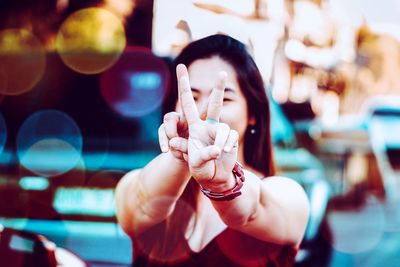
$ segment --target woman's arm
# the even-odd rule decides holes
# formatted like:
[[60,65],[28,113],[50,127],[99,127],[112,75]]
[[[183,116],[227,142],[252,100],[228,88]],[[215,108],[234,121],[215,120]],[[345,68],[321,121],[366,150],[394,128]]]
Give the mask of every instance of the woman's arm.
[[[129,234],[133,233],[137,234],[167,218],[173,211],[177,200],[183,192],[190,178],[187,161],[188,145],[187,141],[188,131],[188,125],[186,120],[182,113],[174,112],[170,112],[164,115],[163,122],[159,128],[158,133],[160,148],[163,153],[154,159],[142,169],[130,172],[123,177],[117,186],[116,193],[117,219],[123,230]],[[177,69],[177,76],[178,80],[187,73]]]
[[123,230],[129,234],[133,233],[137,234],[157,223],[161,222],[173,211],[176,201],[182,193],[186,185],[190,178],[186,162],[173,156],[171,152],[161,154],[154,159],[142,169],[129,172],[119,182],[116,189],[116,196],[117,218]]
[[212,201],[213,205],[219,214],[222,220],[230,227],[262,240],[273,243],[299,245],[302,239],[308,221],[309,213],[309,204],[307,196],[301,186],[293,180],[288,178],[274,176],[262,180],[250,171],[245,171],[246,180],[241,190],[242,195],[230,201]]
[[190,177],[187,162],[187,139],[183,137],[187,134],[187,123],[184,117],[180,114],[176,112],[171,112],[166,114],[158,132],[160,147],[163,153],[154,159],[141,170],[133,171],[124,176],[119,183],[116,190],[117,218],[122,228],[128,233],[138,233],[155,224],[163,220],[172,213],[177,200],[182,193]]

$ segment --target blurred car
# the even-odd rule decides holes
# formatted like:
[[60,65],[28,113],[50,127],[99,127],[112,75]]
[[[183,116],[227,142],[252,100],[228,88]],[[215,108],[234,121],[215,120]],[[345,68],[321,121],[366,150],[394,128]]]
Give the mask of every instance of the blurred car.
[[380,96],[369,99],[364,106],[365,112],[363,124],[369,135],[369,141],[372,152],[376,158],[377,164],[382,180],[386,197],[388,201],[397,201],[400,196],[400,134],[400,96]]
[[271,127],[273,142],[275,149],[275,160],[278,173],[295,180],[303,187],[309,199],[310,205],[310,215],[305,234],[298,253],[296,257],[296,266],[328,266],[331,253],[331,234],[327,223],[326,210],[332,192],[322,163],[311,153],[297,144],[295,129],[287,118],[279,104],[270,97],[271,121]]

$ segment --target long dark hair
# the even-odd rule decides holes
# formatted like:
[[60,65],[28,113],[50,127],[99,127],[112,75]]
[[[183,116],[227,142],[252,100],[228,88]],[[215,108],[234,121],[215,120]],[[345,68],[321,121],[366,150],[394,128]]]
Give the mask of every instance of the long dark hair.
[[[274,174],[270,128],[270,120],[269,103],[263,81],[260,73],[254,61],[246,49],[245,45],[233,38],[225,35],[217,34],[193,42],[186,46],[173,62],[172,67],[172,85],[165,99],[164,106],[164,112],[169,112],[174,110],[178,99],[178,94],[175,69],[178,64],[182,63],[188,66],[196,60],[217,56],[224,60],[234,68],[236,72],[239,85],[246,99],[249,117],[255,117],[255,125],[249,126],[246,131],[244,139],[244,156],[245,164],[253,168],[261,173],[265,176],[270,176]],[[197,184],[192,178],[187,187],[178,201],[173,213],[160,227],[162,233],[152,246],[151,254],[168,261],[167,257],[188,249],[185,235],[189,222],[197,206],[197,198],[199,191]],[[256,131],[251,134],[250,126]],[[191,209],[187,208],[190,205]]]

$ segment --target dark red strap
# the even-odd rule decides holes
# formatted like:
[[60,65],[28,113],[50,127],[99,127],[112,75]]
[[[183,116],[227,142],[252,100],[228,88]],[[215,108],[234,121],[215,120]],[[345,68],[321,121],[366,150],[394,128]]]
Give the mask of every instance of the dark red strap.
[[228,201],[233,199],[241,195],[241,189],[245,180],[243,168],[238,162],[236,162],[232,171],[234,175],[236,182],[233,188],[230,189],[223,192],[213,192],[200,186],[201,191],[209,198],[212,200],[219,201]]

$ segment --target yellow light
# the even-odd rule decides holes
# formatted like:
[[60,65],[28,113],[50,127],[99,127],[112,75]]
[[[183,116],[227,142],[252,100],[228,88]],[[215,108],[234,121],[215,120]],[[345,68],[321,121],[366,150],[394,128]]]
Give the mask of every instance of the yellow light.
[[27,30],[23,29],[7,29],[0,32],[0,94],[9,95],[18,95],[26,92],[32,89],[43,76],[46,64],[44,48],[39,40],[31,33]]
[[56,38],[56,48],[62,59],[65,64],[72,69],[78,72],[86,74],[94,74],[102,72],[112,66],[118,59],[126,45],[126,39],[124,27],[121,21],[112,13],[104,9],[98,8],[86,8],[78,11],[69,16],[64,22],[60,28]]

